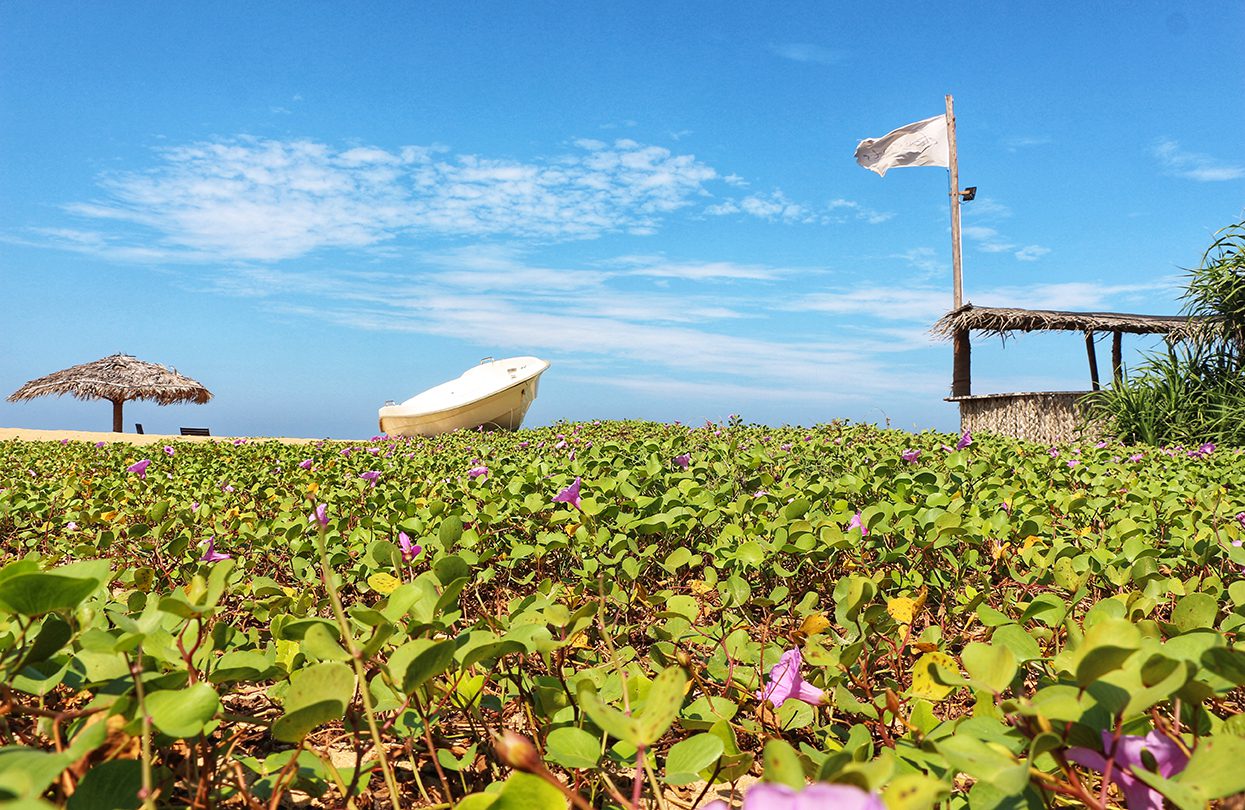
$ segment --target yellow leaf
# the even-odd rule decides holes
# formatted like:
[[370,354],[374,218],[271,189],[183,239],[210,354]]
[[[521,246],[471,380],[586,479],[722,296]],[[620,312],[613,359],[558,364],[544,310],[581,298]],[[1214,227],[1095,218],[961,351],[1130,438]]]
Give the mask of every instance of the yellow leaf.
[[581,525],[577,523],[570,523],[565,526],[565,531],[568,537],[573,537],[575,533]]
[[698,579],[694,579],[689,581],[688,585],[692,592],[699,595],[707,594],[716,590],[717,589],[703,580]]
[[394,591],[402,584],[401,581],[391,575],[382,572],[374,574],[368,578],[368,583],[371,588],[377,592],[386,595],[390,594]]
[[118,516],[118,511],[109,511],[101,514],[101,519],[105,521],[110,522],[114,521]]
[[905,625],[911,624],[916,612],[915,600],[907,597],[898,597],[887,600],[887,612],[898,624]]
[[914,663],[911,674],[912,682],[910,692],[911,696],[923,698],[936,702],[944,699],[954,691],[956,687],[944,684],[934,678],[938,667],[958,674],[959,670],[956,660],[948,654],[939,652],[929,652],[924,654]]
[[307,484],[306,491],[311,494],[317,493],[320,485],[316,482],[312,482]]
[[823,631],[830,626],[830,622],[823,614],[811,614],[803,620],[799,631],[806,635],[814,635]]
[[907,625],[912,623],[913,619],[917,616],[925,605],[928,594],[927,586],[922,586],[914,597],[899,597],[888,600],[887,607],[888,614],[899,624]]

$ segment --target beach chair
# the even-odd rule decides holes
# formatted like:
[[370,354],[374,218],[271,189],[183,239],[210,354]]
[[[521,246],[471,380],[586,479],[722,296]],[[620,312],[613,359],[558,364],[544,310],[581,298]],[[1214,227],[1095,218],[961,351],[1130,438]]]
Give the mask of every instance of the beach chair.
[[139,423],[135,423],[135,430],[137,434],[144,434],[143,424]]
[[207,428],[181,427],[180,430],[180,435],[185,436],[210,436],[210,430]]

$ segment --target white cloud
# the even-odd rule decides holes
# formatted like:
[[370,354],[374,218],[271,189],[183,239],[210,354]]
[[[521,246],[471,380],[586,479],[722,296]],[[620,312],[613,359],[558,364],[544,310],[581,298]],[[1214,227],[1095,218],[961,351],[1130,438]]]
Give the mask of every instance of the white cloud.
[[842,209],[853,211],[856,219],[871,224],[879,224],[892,219],[895,215],[891,212],[880,212],[864,206],[857,202],[840,198],[830,200],[828,206],[831,210]]
[[393,151],[365,145],[340,150],[314,141],[282,141],[245,137],[157,150],[158,164],[149,170],[111,174],[102,180],[105,198],[67,207],[81,217],[140,226],[131,243],[153,244],[169,256],[265,261],[292,259],[322,248],[360,248],[380,244],[406,233],[480,236],[503,235],[559,240],[595,237],[607,232],[651,233],[665,215],[692,204],[718,174],[693,156],[624,139],[611,142],[579,140],[577,152],[526,162],[469,155],[448,156],[438,147],[407,147]]
[[[985,253],[1010,253],[1019,261],[1032,262],[1051,252],[1050,248],[1035,244],[1020,246],[1004,235],[994,225],[980,224],[965,224],[962,228],[962,234],[964,238],[976,244],[978,250]],[[1011,209],[1005,205],[989,198],[983,198],[966,204],[962,210],[972,221],[990,223],[1011,217]]]
[[845,53],[814,44],[804,43],[785,43],[771,46],[772,52],[785,59],[798,62],[829,65],[843,61]]
[[1176,140],[1164,139],[1157,143],[1152,152],[1158,158],[1165,173],[1202,182],[1233,180],[1245,177],[1245,165],[1226,163],[1208,155],[1183,150]]
[[704,209],[706,214],[718,216],[742,213],[766,221],[792,223],[810,223],[819,221],[818,216],[805,206],[790,200],[781,190],[776,189],[769,193],[758,193],[736,199],[728,199]]
[[1041,257],[1051,252],[1051,249],[1040,245],[1028,245],[1014,252],[1014,256],[1019,260],[1024,261],[1035,261]]

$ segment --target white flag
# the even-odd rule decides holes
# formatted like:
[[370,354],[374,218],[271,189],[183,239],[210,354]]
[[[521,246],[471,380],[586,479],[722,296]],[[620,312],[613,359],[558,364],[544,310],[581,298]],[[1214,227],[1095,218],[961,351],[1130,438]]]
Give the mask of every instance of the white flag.
[[863,167],[884,176],[887,170],[896,167],[919,166],[949,166],[949,155],[946,120],[944,115],[940,115],[901,127],[877,139],[865,139],[860,142],[855,153],[856,160]]

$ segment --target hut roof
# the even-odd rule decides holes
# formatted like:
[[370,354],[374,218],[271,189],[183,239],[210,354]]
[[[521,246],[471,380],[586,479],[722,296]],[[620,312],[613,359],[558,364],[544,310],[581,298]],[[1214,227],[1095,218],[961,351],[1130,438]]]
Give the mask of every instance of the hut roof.
[[39,396],[70,394],[81,400],[100,398],[119,402],[140,399],[153,400],[162,405],[188,401],[202,404],[210,400],[213,394],[197,381],[162,365],[146,362],[129,355],[118,354],[68,368],[28,382],[7,398],[12,402],[31,399]]
[[959,330],[977,331],[1006,338],[1015,332],[1047,331],[1106,332],[1116,331],[1137,334],[1166,334],[1178,339],[1190,336],[1195,331],[1200,318],[1185,316],[1167,316],[1101,312],[1078,312],[1011,308],[977,307],[970,303],[948,313],[935,324],[931,331],[939,337],[950,338]]

